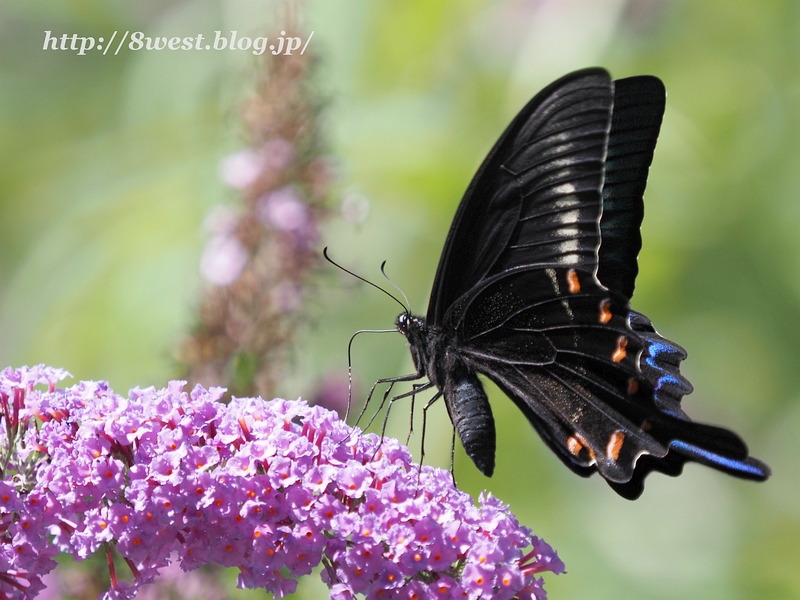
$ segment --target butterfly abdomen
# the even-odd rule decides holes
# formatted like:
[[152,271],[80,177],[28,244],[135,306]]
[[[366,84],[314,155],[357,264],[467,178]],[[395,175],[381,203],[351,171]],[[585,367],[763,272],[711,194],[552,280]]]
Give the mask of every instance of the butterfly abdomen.
[[449,415],[467,454],[484,475],[489,476],[493,474],[495,463],[496,433],[494,421],[488,399],[476,374],[465,367],[460,366],[447,373],[444,385],[444,396]]

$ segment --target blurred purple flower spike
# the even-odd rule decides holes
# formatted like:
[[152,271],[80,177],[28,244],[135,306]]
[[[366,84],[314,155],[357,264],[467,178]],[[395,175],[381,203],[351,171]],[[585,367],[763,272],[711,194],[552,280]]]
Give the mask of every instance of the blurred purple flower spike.
[[[315,284],[320,255],[318,247],[319,227],[330,212],[327,207],[334,165],[325,152],[318,116],[323,105],[310,75],[314,61],[311,52],[289,56],[264,53],[254,83],[253,96],[242,106],[243,130],[249,147],[224,158],[219,165],[223,181],[238,192],[236,201],[213,208],[204,224],[210,235],[199,264],[202,277],[211,285],[202,290],[193,327],[174,354],[184,366],[182,377],[192,383],[224,386],[231,394],[270,397],[286,366],[288,350],[300,325],[309,319],[304,304]],[[290,16],[281,28],[284,32],[300,29]]]
[[[393,439],[366,434],[345,424],[333,412],[298,401],[237,398],[225,406],[220,388],[184,390],[185,382],[173,381],[165,389],[132,389],[127,398],[117,395],[103,382],[86,381],[65,389],[54,389],[67,372],[45,367],[2,371],[0,385],[4,422],[3,441],[10,450],[0,483],[0,516],[4,530],[1,540],[0,598],[32,598],[43,588],[41,577],[54,568],[53,554],[61,550],[81,560],[100,550],[107,555],[112,585],[103,598],[129,598],[177,559],[186,571],[210,562],[240,568],[239,587],[263,588],[280,598],[294,592],[298,578],[322,563],[331,598],[456,598],[545,599],[539,572],[563,572],[563,564],[552,549],[519,523],[504,504],[485,492],[477,503],[455,487],[448,471],[413,464],[408,450]],[[121,581],[114,568],[114,548],[130,569],[131,581]]]

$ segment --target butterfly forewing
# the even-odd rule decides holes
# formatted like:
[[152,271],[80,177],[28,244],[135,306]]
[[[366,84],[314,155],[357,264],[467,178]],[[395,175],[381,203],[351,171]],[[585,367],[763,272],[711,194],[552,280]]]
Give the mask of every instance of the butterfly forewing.
[[613,93],[609,74],[601,69],[588,69],[563,78],[534,97],[511,123],[479,169],[460,204],[446,241],[435,279],[427,316],[428,323],[441,323],[447,309],[488,276],[518,265],[554,263],[583,266],[590,271],[595,271],[601,206],[602,169],[610,121]]
[[609,137],[603,188],[603,212],[600,224],[602,243],[599,249],[598,277],[606,287],[631,298],[638,269],[637,256],[641,248],[640,227],[644,212],[642,199],[665,107],[666,93],[662,82],[653,76],[640,76],[614,81],[614,104],[611,129]]

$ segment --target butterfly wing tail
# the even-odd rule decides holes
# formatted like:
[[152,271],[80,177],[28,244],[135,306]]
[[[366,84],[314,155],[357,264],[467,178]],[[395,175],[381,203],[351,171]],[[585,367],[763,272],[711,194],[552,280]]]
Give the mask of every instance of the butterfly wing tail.
[[629,320],[631,328],[643,339],[643,348],[639,361],[639,368],[653,389],[652,398],[659,412],[651,416],[646,425],[649,434],[667,447],[669,451],[665,457],[642,456],[637,463],[634,475],[630,482],[623,484],[611,484],[617,492],[624,496],[638,497],[642,490],[644,477],[651,471],[658,471],[671,476],[679,475],[687,461],[696,462],[741,478],[763,481],[772,474],[768,465],[748,455],[748,448],[739,436],[724,428],[693,422],[681,407],[682,397],[692,392],[693,388],[689,382],[680,372],[680,362],[686,358],[686,352],[682,347],[660,335],[647,317],[631,310]]
[[769,466],[757,459],[748,455],[748,448],[742,439],[731,431],[720,427],[674,419],[668,419],[653,426],[661,432],[653,432],[656,438],[669,438],[668,445],[671,454],[675,453],[687,460],[697,462],[737,477],[761,481],[766,480],[772,474]]
[[757,459],[748,455],[748,448],[738,435],[723,428],[665,416],[648,424],[650,434],[668,447],[668,455],[661,457],[646,455],[639,457],[633,475],[629,481],[621,483],[606,481],[619,495],[631,500],[637,499],[643,493],[645,477],[654,470],[673,477],[682,474],[684,464],[689,461],[696,462],[740,478],[761,481],[765,480],[772,474],[769,466]]

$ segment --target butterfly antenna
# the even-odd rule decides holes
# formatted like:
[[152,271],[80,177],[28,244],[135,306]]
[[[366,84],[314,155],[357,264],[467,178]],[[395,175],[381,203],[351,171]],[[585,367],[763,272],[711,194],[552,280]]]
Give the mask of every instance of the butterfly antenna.
[[404,312],[408,312],[409,311],[408,307],[401,302],[398,298],[383,288],[372,282],[358,275],[335,262],[328,255],[326,246],[323,250],[324,258],[334,266],[367,284],[381,291],[385,294],[393,299],[403,308]]
[[411,312],[410,302],[405,294],[402,289],[389,278],[385,271],[385,267],[386,261],[383,261],[380,268],[381,272],[386,279],[394,287],[398,290],[404,299],[407,307],[407,312]]
[[[350,413],[352,398],[352,355],[351,351],[353,342],[356,336],[363,333],[397,333],[397,329],[387,329],[385,330],[361,330],[357,331],[352,335],[348,344],[347,356],[348,358],[348,398],[346,412],[344,419],[346,423]],[[359,418],[360,419],[366,409],[366,405]]]
[[456,430],[453,426],[453,431],[451,447],[450,472],[452,479],[454,487],[457,487],[454,470],[455,445],[456,435]]

